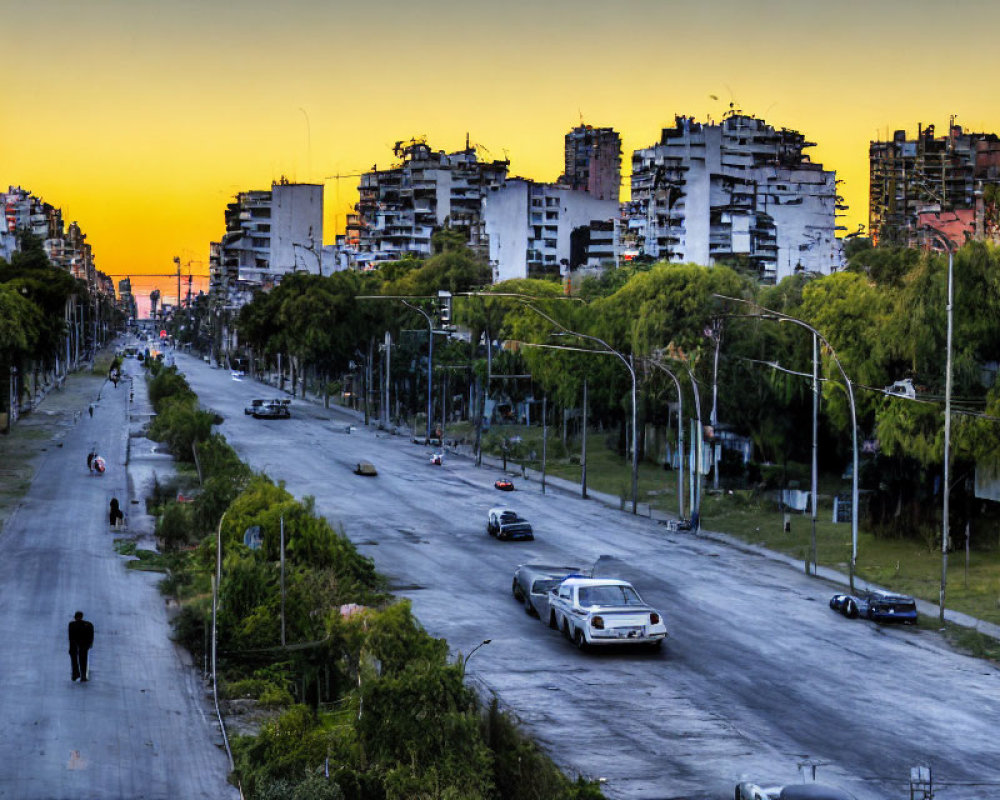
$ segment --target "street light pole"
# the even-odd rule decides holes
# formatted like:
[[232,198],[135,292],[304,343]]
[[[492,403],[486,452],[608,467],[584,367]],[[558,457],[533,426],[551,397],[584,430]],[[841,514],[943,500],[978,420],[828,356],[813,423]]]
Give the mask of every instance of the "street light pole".
[[851,417],[852,447],[852,551],[849,576],[850,588],[854,591],[858,543],[858,503],[859,499],[858,478],[859,466],[857,432],[857,416],[853,385],[829,341],[814,327],[802,320],[764,307],[752,301],[714,293],[715,298],[751,305],[763,313],[755,315],[759,318],[790,322],[808,330],[828,349],[842,377],[848,397]]
[[946,249],[948,255],[946,312],[947,316],[946,349],[946,372],[943,471],[942,543],[941,548],[942,563],[939,599],[939,621],[943,625],[945,621],[945,611],[949,538],[950,534],[950,452],[952,373],[953,323],[953,297],[954,247],[952,241],[935,229],[928,226],[932,236]]
[[632,411],[632,513],[637,515],[637,502],[638,490],[637,486],[638,454],[637,413],[637,378],[631,356],[627,358],[605,341],[598,337],[570,330],[550,316],[521,299],[521,303],[559,328],[560,332],[552,335],[573,336],[598,343],[608,352],[618,357],[629,371],[632,383],[631,395]]
[[400,300],[403,304],[424,316],[427,321],[429,328],[429,344],[428,359],[427,382],[427,416],[426,439],[430,441],[432,426],[432,412],[433,360],[433,323],[430,315],[418,307],[404,300]]
[[678,402],[678,469],[677,482],[678,504],[678,515],[680,519],[684,519],[684,447],[683,396],[680,382],[675,373],[656,360],[649,362],[667,374],[673,381],[677,390]]

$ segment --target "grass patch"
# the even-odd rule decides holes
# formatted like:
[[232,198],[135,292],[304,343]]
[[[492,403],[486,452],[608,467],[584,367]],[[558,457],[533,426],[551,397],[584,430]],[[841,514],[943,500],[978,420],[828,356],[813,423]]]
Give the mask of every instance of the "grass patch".
[[[952,623],[946,622],[943,629],[943,633],[946,639],[952,646],[968,655],[994,662],[1000,662],[1000,641],[984,634],[982,632]],[[924,620],[922,617],[919,624],[922,629],[942,630],[939,619],[935,618]]]
[[135,542],[133,540],[125,539],[114,539],[114,550],[121,555],[132,556],[136,554],[137,547]]
[[[174,561],[169,554],[163,554],[155,551],[135,548],[133,542],[133,551],[130,555],[135,555],[137,558],[127,563],[127,568],[140,571],[157,572],[166,574],[170,571],[173,565]],[[129,555],[127,552],[122,554]]]

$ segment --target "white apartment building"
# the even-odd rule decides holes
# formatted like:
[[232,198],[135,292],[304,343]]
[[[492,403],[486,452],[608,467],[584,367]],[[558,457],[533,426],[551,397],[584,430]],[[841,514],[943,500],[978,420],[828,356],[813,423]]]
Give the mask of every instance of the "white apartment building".
[[600,266],[614,259],[613,222],[619,214],[619,203],[613,199],[602,199],[584,191],[574,190],[567,185],[541,183],[514,177],[484,193],[482,213],[489,250],[489,259],[496,281],[527,277],[564,276],[572,269],[583,266]]
[[323,223],[323,186],[319,184],[296,184],[283,180],[272,185],[270,190],[256,190],[239,193],[225,210],[226,232],[221,241],[211,245],[210,273],[213,290],[227,293],[237,288],[274,286],[288,272],[303,271],[318,275],[321,270]]
[[664,128],[659,144],[634,151],[632,169],[632,200],[624,205],[623,256],[711,265],[722,263],[739,264],[757,271],[762,281],[774,283],[798,271],[827,274],[843,266],[842,246],[835,236],[837,211],[844,209],[837,194],[836,174],[812,163],[802,150],[811,145],[796,131],[774,128],[762,120],[733,111],[719,124],[702,124],[688,117],[676,117],[674,128]]

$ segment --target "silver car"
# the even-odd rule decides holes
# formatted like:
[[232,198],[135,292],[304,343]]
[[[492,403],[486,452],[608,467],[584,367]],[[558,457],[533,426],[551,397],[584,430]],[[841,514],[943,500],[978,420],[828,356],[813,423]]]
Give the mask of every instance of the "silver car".
[[511,588],[514,598],[523,604],[526,613],[536,616],[547,616],[548,608],[548,592],[571,575],[589,575],[589,571],[582,567],[533,564],[525,564],[517,567],[514,573]]

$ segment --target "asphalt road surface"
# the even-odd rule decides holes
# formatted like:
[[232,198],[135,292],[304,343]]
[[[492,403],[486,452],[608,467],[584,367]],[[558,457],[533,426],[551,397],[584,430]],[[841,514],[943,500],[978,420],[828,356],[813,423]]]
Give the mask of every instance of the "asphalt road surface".
[[[669,533],[662,526],[570,496],[540,492],[537,485],[515,480],[517,491],[508,495],[492,489],[495,474],[460,458],[448,458],[443,466],[430,466],[428,449],[363,428],[347,435],[344,413],[294,400],[291,420],[257,420],[242,413],[250,398],[277,396],[276,390],[182,356],[177,362],[204,403],[227,417],[221,431],[250,464],[285,482],[295,496],[314,495],[319,512],[342,523],[348,536],[393,580],[397,594],[410,598],[421,624],[462,653],[491,638],[468,662],[468,675],[512,710],[567,773],[606,779],[605,792],[611,798],[731,798],[738,779],[770,784],[797,781],[800,761],[817,762],[819,779],[848,788],[861,800],[908,798],[911,766],[932,766],[937,800],[969,800],[1000,796],[998,670],[988,663],[953,653],[936,633],[847,620],[826,606],[835,588],[774,560],[684,533]],[[520,563],[591,563],[601,558],[601,571],[631,580],[646,600],[663,612],[671,635],[661,653],[581,653],[543,623],[526,615],[510,594],[512,571]],[[535,524],[535,542],[501,542],[485,534],[487,508],[507,503]],[[355,476],[351,469],[360,458],[374,462],[380,474],[374,478]]]
[[[13,800],[102,799],[157,800],[232,798],[238,794],[225,780],[229,765],[196,672],[170,641],[164,600],[155,586],[159,576],[128,571],[115,551],[107,514],[110,497],[117,497],[129,513],[126,470],[128,387],[106,385],[91,417],[86,410],[98,388],[79,393],[81,415],[44,454],[29,492],[0,535],[0,737],[0,797]],[[77,609],[96,625],[88,683],[71,682],[66,626]],[[92,446],[107,460],[107,472],[99,477],[87,471],[86,456]],[[143,386],[136,393],[137,404],[146,396]],[[70,381],[64,392],[81,391]]]

